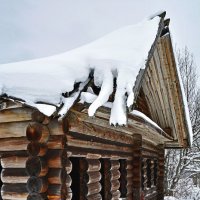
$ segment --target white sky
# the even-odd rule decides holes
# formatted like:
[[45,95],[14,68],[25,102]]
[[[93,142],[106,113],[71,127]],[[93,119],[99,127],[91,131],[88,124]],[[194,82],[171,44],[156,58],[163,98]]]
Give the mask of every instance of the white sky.
[[167,10],[167,17],[171,18],[170,28],[173,38],[174,44],[181,48],[187,45],[189,49],[195,56],[196,63],[200,70],[200,0],[194,0],[137,0],[66,0],[0,0],[0,63],[6,63],[46,56],[56,54],[79,46],[89,42],[103,35],[123,26],[136,23],[153,14],[158,11],[163,10]]

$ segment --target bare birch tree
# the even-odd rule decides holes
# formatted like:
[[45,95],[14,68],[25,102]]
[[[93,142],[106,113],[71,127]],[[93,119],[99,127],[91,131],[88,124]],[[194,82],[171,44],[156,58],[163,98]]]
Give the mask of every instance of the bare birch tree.
[[182,51],[180,50],[176,51],[177,59],[177,64],[180,70],[182,80],[189,108],[189,112],[191,120],[194,137],[193,148],[189,149],[178,149],[180,150],[171,149],[166,151],[165,168],[165,194],[168,196],[185,197],[190,195],[191,189],[191,176],[197,172],[198,163],[194,160],[199,157],[198,152],[200,149],[200,92],[197,86],[197,76],[196,69],[193,56],[189,51],[186,46]]

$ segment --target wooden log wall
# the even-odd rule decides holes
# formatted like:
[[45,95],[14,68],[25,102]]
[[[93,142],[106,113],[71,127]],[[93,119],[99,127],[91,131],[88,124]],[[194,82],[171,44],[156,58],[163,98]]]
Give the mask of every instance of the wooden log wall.
[[[10,200],[23,200],[27,199],[28,193],[27,187],[27,183],[29,176],[26,171],[26,163],[28,156],[26,149],[29,142],[26,138],[26,127],[31,121],[32,109],[25,108],[23,109],[17,105],[7,102],[5,106],[6,106],[6,110],[0,110],[0,151],[2,171],[1,172],[1,180],[3,184],[1,190],[1,199]],[[17,123],[20,123],[17,129]]]
[[72,164],[70,160],[69,159],[69,152],[67,152],[67,139],[66,134],[68,130],[66,124],[66,126],[59,122],[55,120],[50,123],[49,126],[51,134],[48,144],[48,148],[47,161],[49,169],[48,175],[47,173],[49,187],[47,192],[49,200],[58,200],[62,199],[71,200],[72,198],[72,193],[71,188],[72,180],[70,174],[72,170]]
[[[56,119],[49,119],[39,112],[31,110],[23,110],[23,115],[16,119],[16,116],[20,113],[19,108],[14,108],[3,113],[9,116],[6,121],[3,117],[0,123],[0,130],[4,132],[0,137],[1,144],[0,149],[2,170],[1,175],[3,184],[2,191],[2,199],[8,200],[9,199],[30,199],[28,200],[47,199],[54,200],[63,199],[72,200],[70,199],[90,200],[97,199],[113,200],[121,198],[125,198],[129,200],[139,199],[144,195],[145,200],[156,199],[158,195],[162,200],[163,162],[163,146],[156,149],[154,145],[144,142],[141,135],[137,134],[130,136],[116,130],[103,127],[93,124],[89,121],[85,122],[72,115],[60,122]],[[77,195],[73,192],[79,187]],[[147,177],[147,168],[151,172]],[[151,193],[157,194],[153,197]],[[78,161],[77,166],[74,160]],[[75,195],[73,199],[72,191]],[[158,192],[155,192],[158,187]]]
[[35,122],[28,125],[26,129],[26,136],[29,143],[27,147],[27,151],[29,155],[29,156],[26,162],[26,171],[29,176],[26,186],[29,194],[27,198],[28,200],[47,199],[48,182],[47,178],[48,168],[48,164],[46,160],[46,155],[48,150],[47,143],[49,139],[50,135],[50,132],[47,126],[48,125],[42,124],[43,120],[40,120],[40,116],[44,116],[42,114],[37,111],[32,114],[32,121],[35,120]]
[[133,147],[133,199],[140,199],[142,194],[141,192],[142,182],[141,167],[142,169],[142,159],[141,161],[142,155],[142,136],[138,134],[139,135],[135,135],[133,139],[134,142]]

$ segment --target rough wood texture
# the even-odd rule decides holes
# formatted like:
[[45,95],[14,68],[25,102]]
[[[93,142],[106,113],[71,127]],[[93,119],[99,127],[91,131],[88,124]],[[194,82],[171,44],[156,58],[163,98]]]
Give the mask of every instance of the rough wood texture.
[[141,169],[142,165],[141,161],[142,151],[141,153],[142,141],[142,136],[140,135],[135,135],[133,139],[134,142],[133,147],[133,199],[140,199],[141,197],[141,178],[142,180],[141,173]]
[[28,195],[27,200],[47,200],[46,194],[45,194],[32,193]]
[[33,112],[32,113],[31,115],[32,121],[44,124],[48,124],[50,121],[50,119],[42,113],[39,111],[37,110]]
[[148,159],[144,158],[142,160],[142,188],[143,190],[147,190],[147,180],[148,182],[147,173],[147,160]]
[[9,157],[1,158],[1,166],[4,168],[25,168],[26,164],[26,163],[28,156],[11,156]]
[[30,193],[43,193],[47,191],[48,187],[48,183],[46,179],[44,178],[42,178],[33,176],[29,178],[27,182],[27,189],[29,192]]
[[87,187],[86,185],[84,189],[83,189],[85,194],[83,195],[88,196],[99,193],[101,190],[101,184],[98,182],[94,182],[96,183],[87,184]]
[[70,187],[72,181],[70,176],[68,175],[66,170],[58,168],[59,169],[54,168],[50,168],[47,176],[48,178],[49,185],[50,184],[61,184],[66,183],[67,187]]
[[1,135],[0,133],[0,138],[4,138],[19,137],[25,137],[26,135],[26,128],[30,122],[11,122],[7,123],[0,123],[0,129]]
[[27,147],[27,151],[28,151],[30,155],[35,156],[44,156],[47,152],[47,145],[45,143],[31,142],[30,142]]
[[18,138],[4,138],[0,139],[0,150],[2,153],[6,151],[13,151],[26,150],[28,143],[27,139],[24,137],[20,137]]
[[72,170],[72,163],[68,158],[66,162],[65,169],[67,174],[70,174]]
[[83,165],[81,165],[81,170],[87,171],[90,172],[95,172],[100,170],[101,168],[101,164],[99,160],[95,159],[83,159],[82,161]]
[[91,199],[94,197],[98,197],[98,198],[102,195],[99,195],[100,192],[102,188],[100,182],[99,182],[101,179],[101,174],[99,171],[101,165],[99,161],[98,160],[82,158],[79,163],[80,163],[80,199],[88,199],[88,196],[90,200]]
[[72,197],[72,192],[70,188],[64,187],[62,185],[58,184],[50,184],[48,188],[48,195],[47,195],[49,200],[58,200],[65,199],[70,200]]
[[33,110],[29,108],[21,107],[20,108],[16,108],[0,110],[0,123],[11,122],[28,121],[32,120],[31,119],[31,114]]
[[12,169],[3,169],[1,173],[1,181],[4,183],[26,183],[28,179],[29,178],[27,173],[26,172],[25,168],[23,169],[20,168],[16,169],[10,168]]
[[119,170],[118,170],[120,166],[119,161],[115,160],[116,161],[112,161],[109,159],[101,159],[102,168],[101,170],[102,174],[102,178],[101,182],[102,186],[102,190],[101,192],[103,199],[116,199],[116,195],[118,198],[118,193],[119,195],[121,194],[119,190],[120,186],[120,184],[119,180],[120,174]]
[[101,173],[97,171],[98,172],[88,172],[84,175],[84,179],[87,184],[96,183],[94,182],[99,182],[101,179]]
[[26,186],[26,184],[3,184],[1,191],[1,195],[3,199],[16,200],[26,200],[27,196],[28,196],[28,192]]
[[27,173],[31,176],[43,177],[44,176],[48,173],[48,166],[45,159],[44,159],[40,157],[29,157],[27,161],[26,162],[26,169]]
[[102,200],[102,198],[100,194],[98,193],[93,195],[87,196],[87,200]]
[[68,158],[67,151],[65,150],[53,149],[55,150],[49,149],[47,155],[47,160],[49,169],[50,168],[63,168],[61,167],[66,166],[67,162],[68,162]]
[[163,145],[159,145],[160,151],[159,150],[158,166],[158,177],[157,182],[158,180],[157,186],[158,196],[157,200],[164,200],[164,147]]
[[46,143],[48,141],[49,137],[49,131],[48,127],[39,123],[31,123],[33,124],[29,124],[26,130],[26,136],[29,141],[36,141],[42,143]]

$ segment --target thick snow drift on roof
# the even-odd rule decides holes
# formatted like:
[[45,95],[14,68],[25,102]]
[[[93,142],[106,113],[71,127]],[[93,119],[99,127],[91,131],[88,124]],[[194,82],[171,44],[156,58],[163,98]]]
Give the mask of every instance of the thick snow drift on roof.
[[[29,105],[36,107],[42,112],[47,113],[51,116],[51,113],[56,110],[47,108],[46,112],[44,106],[37,106],[36,102],[44,102],[58,106],[64,104],[63,109],[60,113],[61,115],[65,115],[67,111],[80,94],[81,90],[71,96],[68,102],[61,94],[72,91],[76,82],[86,82],[91,71],[94,70],[94,81],[97,86],[101,87],[100,93],[96,100],[91,105],[89,109],[89,115],[92,116],[98,107],[104,104],[108,99],[113,89],[113,80],[115,76],[117,79],[117,88],[111,112],[110,123],[122,125],[122,124],[126,124],[126,105],[130,106],[133,102],[134,95],[133,92],[133,87],[140,68],[145,66],[149,51],[156,37],[160,19],[159,17],[156,17],[151,20],[146,20],[136,25],[132,25],[122,28],[107,35],[89,44],[73,50],[57,55],[40,59],[0,65],[0,95],[5,95],[22,99]],[[128,99],[126,96],[128,93]],[[115,113],[121,113],[119,115]]]

